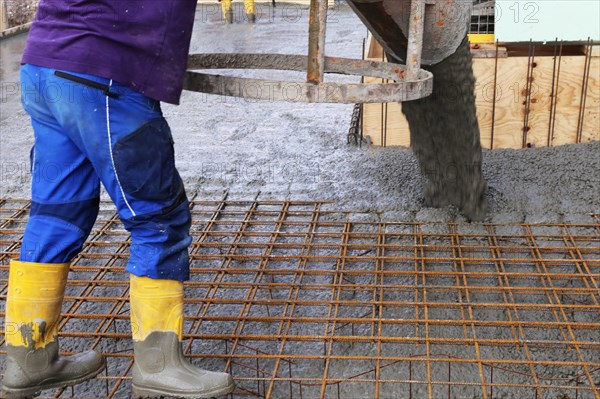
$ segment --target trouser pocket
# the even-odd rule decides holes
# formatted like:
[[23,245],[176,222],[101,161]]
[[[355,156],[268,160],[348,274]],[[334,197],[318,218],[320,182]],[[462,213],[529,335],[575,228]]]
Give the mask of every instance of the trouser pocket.
[[141,200],[163,202],[168,206],[182,194],[183,184],[175,166],[173,139],[167,122],[163,119],[158,119],[146,123],[134,132],[120,139],[115,143],[113,151],[116,172],[122,187],[126,194]]

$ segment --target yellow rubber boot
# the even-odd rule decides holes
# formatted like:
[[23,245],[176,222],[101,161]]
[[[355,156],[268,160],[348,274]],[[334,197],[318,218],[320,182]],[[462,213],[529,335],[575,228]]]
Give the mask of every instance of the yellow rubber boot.
[[183,327],[183,284],[177,281],[153,279],[131,275],[130,301],[132,332],[134,343],[134,363],[132,381],[133,394],[137,397],[148,398],[167,396],[193,399],[218,397],[226,395],[234,390],[233,378],[227,373],[211,372],[195,367],[183,355],[181,343]]
[[226,22],[226,23],[231,24],[233,23],[233,11],[232,0],[221,0],[222,11],[223,13],[223,17]]
[[250,23],[255,23],[256,19],[255,10],[255,1],[253,0],[244,0],[244,5],[246,14]]
[[7,398],[19,398],[35,396],[43,390],[63,387],[77,384],[93,378],[104,369],[105,364],[101,354],[91,351],[67,357],[58,357],[58,341],[57,337],[60,315],[69,268],[69,264],[43,264],[12,261],[10,265],[8,292],[6,304],[5,331],[7,358],[2,388]]

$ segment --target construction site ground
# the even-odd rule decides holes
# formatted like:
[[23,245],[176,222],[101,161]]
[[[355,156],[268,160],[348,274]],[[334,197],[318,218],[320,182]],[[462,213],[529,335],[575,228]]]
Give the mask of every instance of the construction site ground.
[[[350,147],[346,142],[353,106],[250,101],[185,92],[179,106],[164,105],[163,110],[174,134],[177,164],[193,204],[192,280],[186,292],[185,350],[198,365],[232,372],[237,382],[234,398],[426,398],[600,398],[600,142],[548,148],[484,151],[483,173],[488,183],[489,217],[486,223],[468,224],[454,208],[434,209],[422,207],[422,179],[410,148]],[[102,377],[73,389],[45,392],[43,397],[122,398],[129,396],[132,347],[128,325],[127,275],[123,272],[130,242],[105,194],[102,212],[82,255],[74,261],[61,330],[61,347],[65,354],[93,346],[107,354],[109,368]],[[4,312],[9,258],[17,256],[29,208],[29,152],[34,140],[30,122],[20,104],[18,69],[26,34],[0,41],[0,78],[0,312]],[[279,2],[276,9],[260,3],[256,26],[245,23],[241,4],[235,3],[235,25],[227,26],[221,21],[219,3],[199,5],[191,52],[267,52],[305,54],[308,43],[308,8]],[[329,14],[326,54],[360,59],[366,29],[348,7],[339,6]],[[239,76],[273,76],[304,80],[303,74],[238,71]],[[330,77],[348,82],[355,78]]]

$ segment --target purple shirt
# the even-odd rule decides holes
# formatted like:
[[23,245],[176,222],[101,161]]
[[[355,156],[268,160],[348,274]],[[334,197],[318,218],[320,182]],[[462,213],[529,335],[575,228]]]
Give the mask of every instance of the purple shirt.
[[89,74],[113,80],[156,100],[178,104],[182,89],[195,14],[196,0],[41,0],[36,18],[31,28],[22,62],[39,66]]

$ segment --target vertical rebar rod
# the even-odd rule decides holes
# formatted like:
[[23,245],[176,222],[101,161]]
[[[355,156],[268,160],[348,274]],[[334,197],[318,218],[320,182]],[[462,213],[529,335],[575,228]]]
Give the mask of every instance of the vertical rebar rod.
[[556,38],[554,44],[553,68],[552,79],[551,91],[550,98],[550,107],[548,129],[547,142],[546,146],[550,147],[551,145],[552,121],[553,111],[555,107],[555,94],[557,89],[556,84],[556,73],[557,63],[558,55],[557,57],[558,47],[558,38]]
[[326,21],[327,17],[327,0],[311,0],[310,7],[309,36],[308,66],[307,69],[307,82],[317,84],[322,83],[324,78],[325,60]]
[[584,63],[584,68],[581,95],[579,108],[578,127],[577,125],[576,143],[581,143],[582,139],[585,117],[585,112],[587,96],[591,63],[592,57],[592,41],[589,37],[587,44],[585,48],[586,50],[586,57]]
[[563,45],[563,41],[561,40],[559,48],[557,64],[558,63],[556,75],[556,81],[555,85],[556,89],[554,99],[554,106],[551,110],[552,124],[551,128],[550,141],[550,146],[552,146],[554,142],[554,137],[556,118],[557,107],[559,103],[559,97],[560,79],[562,60]]
[[492,112],[491,136],[490,143],[490,150],[494,149],[494,145],[495,123],[496,112],[497,98],[497,86],[498,68],[499,48],[498,44],[498,40],[496,40],[495,47],[495,54],[494,77],[493,97]]
[[529,122],[531,110],[531,103],[533,86],[535,62],[535,54],[536,46],[531,39],[529,45],[528,61],[527,80],[526,79],[524,118],[522,132],[522,148],[527,148],[528,142],[528,133],[531,128],[530,127]]
[[421,66],[422,46],[423,42],[424,24],[424,18],[425,0],[412,0],[410,8],[409,37],[408,36],[407,58],[406,63],[407,67],[406,72],[406,80],[416,80]]

